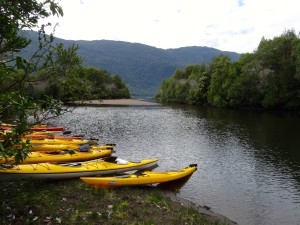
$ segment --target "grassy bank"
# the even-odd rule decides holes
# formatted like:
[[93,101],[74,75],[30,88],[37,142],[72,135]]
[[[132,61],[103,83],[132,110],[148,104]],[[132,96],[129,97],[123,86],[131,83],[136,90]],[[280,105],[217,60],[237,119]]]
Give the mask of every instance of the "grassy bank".
[[96,189],[87,185],[78,179],[72,180],[55,181],[13,182],[0,182],[1,199],[0,224],[87,224],[138,224],[142,225],[159,224],[169,225],[180,224],[195,224],[199,225],[204,224],[208,225],[213,224],[231,224],[231,221],[225,221],[217,217],[199,212],[195,207],[189,206],[177,200],[175,200],[167,196],[164,191],[153,188],[125,188],[106,190],[108,189]]

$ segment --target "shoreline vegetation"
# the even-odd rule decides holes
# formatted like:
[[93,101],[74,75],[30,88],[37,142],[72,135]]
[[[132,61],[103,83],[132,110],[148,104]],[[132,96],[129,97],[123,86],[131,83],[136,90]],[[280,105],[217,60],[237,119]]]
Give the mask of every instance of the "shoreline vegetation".
[[4,224],[92,224],[116,224],[149,225],[156,225],[160,224],[169,225],[177,224],[210,225],[238,225],[224,216],[210,211],[208,207],[204,207],[198,206],[190,201],[180,198],[173,192],[162,189],[149,186],[131,187],[127,187],[111,189],[97,189],[92,187],[77,179],[70,180],[46,181],[35,181],[1,182],[0,189],[2,196],[1,201],[2,209],[0,212],[0,221]]
[[182,69],[178,69],[168,78],[163,81],[155,97],[159,103],[174,103],[188,105],[217,107],[222,108],[260,108],[264,110],[277,110],[284,111],[299,112],[300,108],[300,99],[298,95],[300,84],[299,67],[300,69],[299,58],[300,36],[296,33],[294,29],[284,31],[280,36],[269,39],[262,38],[256,50],[251,53],[242,54],[237,61],[232,61],[231,58],[225,55],[220,55],[211,60],[209,64],[201,64],[189,65]]

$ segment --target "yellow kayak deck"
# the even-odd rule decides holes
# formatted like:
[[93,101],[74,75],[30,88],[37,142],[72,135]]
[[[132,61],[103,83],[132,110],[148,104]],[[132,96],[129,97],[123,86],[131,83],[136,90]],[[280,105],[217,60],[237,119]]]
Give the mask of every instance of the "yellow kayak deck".
[[108,149],[112,149],[115,147],[111,145],[97,145],[89,146],[88,144],[84,145],[68,144],[32,144],[30,148],[30,151],[33,152],[37,151],[42,152],[60,151],[67,150],[74,150],[82,148],[90,148],[94,150],[101,150]]
[[137,185],[156,184],[168,182],[180,179],[188,176],[194,173],[197,169],[197,164],[191,164],[190,166],[177,171],[159,172],[152,171],[148,171],[137,173],[130,174],[120,175],[105,177],[80,177],[81,180],[90,185],[96,188],[111,188],[123,186],[133,186]]
[[58,144],[75,145],[81,145],[85,144],[96,145],[98,141],[85,139],[78,140],[74,139],[70,140],[58,139],[51,139],[47,138],[43,139],[39,139],[23,138],[22,141],[26,143],[27,141],[31,144],[44,144],[53,145]]
[[116,161],[112,162],[101,159],[89,161],[80,162],[64,163],[44,163],[32,164],[18,165],[0,164],[0,181],[16,180],[23,179],[64,179],[80,177],[85,176],[94,176],[98,175],[111,174],[123,172],[134,170],[143,170],[152,167],[156,166],[158,159],[148,159],[137,161],[128,161],[122,160],[122,164],[118,163],[119,159],[117,157]]
[[[93,150],[93,149],[86,152],[82,152],[77,150],[70,150],[55,152],[30,152],[30,154],[19,164],[31,164],[49,162],[68,162],[83,161],[96,159],[104,157],[112,156],[113,150],[111,149],[97,150]],[[0,164],[15,164],[15,160],[13,158],[9,158],[5,159],[0,157]]]

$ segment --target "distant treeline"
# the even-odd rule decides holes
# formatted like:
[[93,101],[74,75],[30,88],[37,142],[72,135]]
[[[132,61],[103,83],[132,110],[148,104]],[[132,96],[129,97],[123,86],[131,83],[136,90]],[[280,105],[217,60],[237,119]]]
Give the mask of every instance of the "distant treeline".
[[122,80],[119,75],[112,75],[105,70],[100,68],[88,67],[73,67],[72,71],[68,70],[68,73],[74,73],[70,80],[68,74],[59,73],[59,76],[52,76],[47,79],[42,79],[45,75],[42,73],[38,75],[42,78],[39,81],[29,85],[27,90],[29,95],[33,96],[32,97],[41,99],[44,96],[51,96],[64,102],[72,101],[74,96],[74,91],[76,89],[77,97],[82,95],[82,99],[108,99],[131,98],[129,90],[125,84]]
[[175,103],[205,106],[204,105],[220,107],[247,107],[271,109],[296,110],[300,110],[300,41],[299,37],[294,30],[289,30],[271,40],[263,38],[256,50],[252,53],[243,54],[237,62],[232,62],[228,56],[221,55],[213,59],[210,64],[194,65],[187,66],[183,71],[179,69],[169,78],[164,80],[156,97],[159,102],[166,103]]

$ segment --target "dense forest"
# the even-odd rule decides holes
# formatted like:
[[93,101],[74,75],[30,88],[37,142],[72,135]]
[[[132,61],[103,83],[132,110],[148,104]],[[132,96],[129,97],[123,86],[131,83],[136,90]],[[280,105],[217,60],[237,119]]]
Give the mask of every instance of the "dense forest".
[[294,30],[288,30],[279,36],[270,40],[262,38],[256,50],[252,53],[243,54],[238,61],[232,62],[228,56],[222,55],[214,58],[211,63],[205,64],[189,65],[182,70],[178,68],[171,77],[163,81],[156,97],[159,102],[166,103],[177,103],[194,105],[224,107],[244,107],[287,110],[300,110],[300,41],[299,37]]

